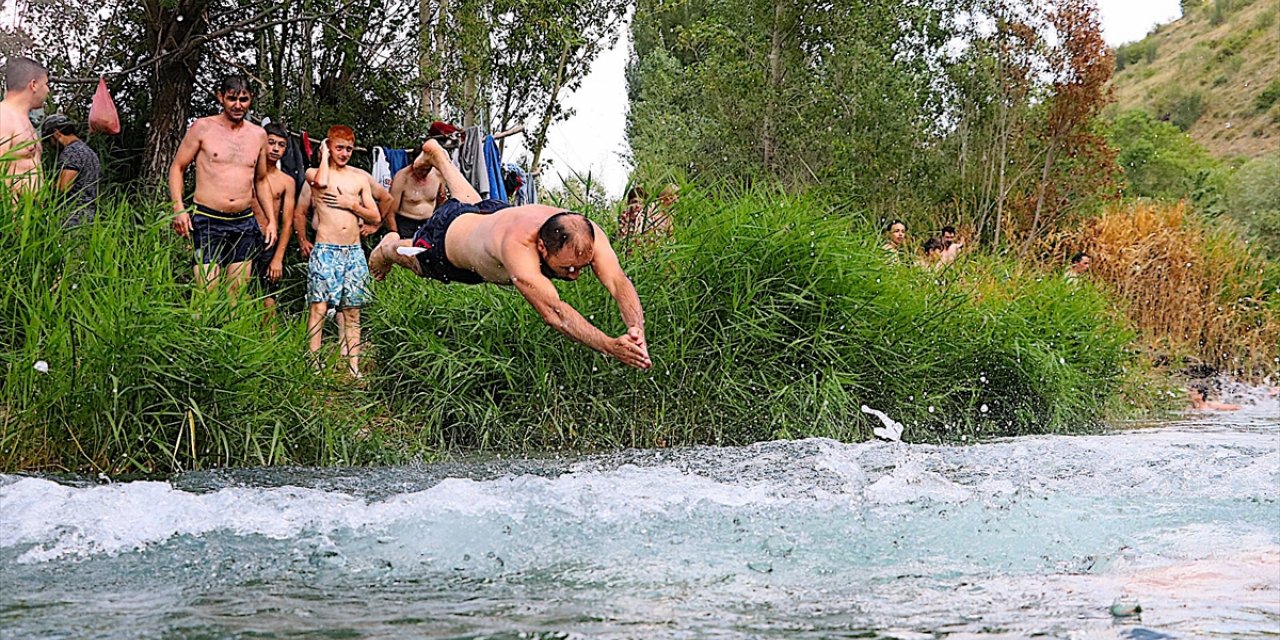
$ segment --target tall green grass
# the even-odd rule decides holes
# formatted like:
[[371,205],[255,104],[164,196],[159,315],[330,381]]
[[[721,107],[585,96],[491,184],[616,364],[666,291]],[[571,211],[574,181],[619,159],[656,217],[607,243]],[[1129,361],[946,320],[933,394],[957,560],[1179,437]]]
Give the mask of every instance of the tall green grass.
[[[0,469],[163,471],[230,465],[287,464],[324,465],[402,461],[444,450],[587,449],[703,443],[737,444],[779,437],[825,436],[849,441],[869,437],[872,422],[859,408],[865,403],[907,424],[904,439],[919,441],[1088,429],[1099,421],[1120,387],[1129,335],[1098,291],[993,258],[971,258],[943,273],[927,272],[886,259],[876,230],[851,227],[846,210],[823,199],[766,192],[719,195],[687,191],[674,213],[677,228],[671,242],[617,247],[644,303],[653,370],[635,371],[570,342],[547,326],[511,287],[444,285],[399,270],[375,289],[375,304],[363,312],[368,376],[364,389],[334,373],[316,373],[305,354],[304,313],[295,296],[285,296],[280,320],[269,321],[254,300],[232,304],[222,292],[198,293],[191,285],[191,253],[169,230],[162,206],[108,201],[92,228],[60,232],[60,215],[27,201],[0,210],[0,366]],[[613,301],[589,274],[577,283],[557,283],[564,298],[612,336],[624,331]],[[608,228],[611,212],[589,211]],[[43,359],[49,373],[32,368]]]
[[[330,377],[316,375],[305,357],[303,328],[295,325],[272,327],[255,299],[232,304],[225,292],[201,292],[191,287],[193,256],[171,231],[161,208],[116,200],[101,202],[96,224],[69,230],[60,228],[65,210],[28,198],[16,204],[0,203],[0,389],[0,469],[69,469],[120,473],[258,464],[332,464],[377,458],[368,440],[355,437],[371,420],[368,397]],[[36,363],[47,363],[47,373],[37,370]]]
[[[991,259],[972,260],[940,275],[887,260],[874,230],[851,229],[841,209],[810,198],[763,192],[725,200],[696,193],[681,199],[673,241],[655,246],[618,247],[645,307],[653,370],[634,372],[569,343],[545,325],[514,291],[490,287],[446,287],[398,273],[379,290],[379,310],[370,317],[369,333],[379,362],[375,387],[394,413],[437,432],[430,440],[446,445],[507,448],[643,446],[698,443],[744,443],[775,437],[824,436],[848,440],[868,437],[872,424],[859,408],[864,403],[907,423],[906,438],[915,440],[1076,430],[1095,425],[1119,387],[1129,333],[1109,312],[1105,297],[1087,285],[1072,285],[1060,277],[1020,272],[1015,264]],[[564,298],[612,335],[624,330],[614,305],[600,286],[585,282],[558,285]]]

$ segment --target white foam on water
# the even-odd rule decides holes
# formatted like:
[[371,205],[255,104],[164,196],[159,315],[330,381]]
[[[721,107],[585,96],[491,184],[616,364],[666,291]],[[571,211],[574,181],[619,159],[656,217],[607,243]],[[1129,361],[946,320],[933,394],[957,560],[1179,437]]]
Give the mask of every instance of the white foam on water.
[[529,513],[545,514],[549,511],[599,520],[632,519],[649,514],[670,515],[708,504],[735,507],[774,502],[768,488],[728,484],[669,468],[647,468],[625,465],[611,472],[568,474],[552,479],[533,476],[511,476],[489,481],[449,478],[426,490],[371,502],[343,493],[293,487],[261,489],[234,487],[203,494],[181,491],[164,482],[139,482],[75,488],[42,479],[24,478],[0,487],[0,548],[34,544],[20,559],[26,562],[135,550],[181,535],[197,536],[215,531],[285,540],[298,535],[452,517],[476,517],[495,514],[518,521]]

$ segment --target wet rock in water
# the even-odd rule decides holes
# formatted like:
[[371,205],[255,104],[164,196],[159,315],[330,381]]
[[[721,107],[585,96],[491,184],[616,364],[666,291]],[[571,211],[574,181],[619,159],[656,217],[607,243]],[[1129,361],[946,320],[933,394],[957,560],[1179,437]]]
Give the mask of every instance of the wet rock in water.
[[312,566],[319,567],[344,567],[347,563],[347,558],[340,552],[335,549],[317,549],[310,554],[309,561]]
[[1121,596],[1114,601],[1108,610],[1113,617],[1129,617],[1138,616],[1142,611],[1142,607],[1136,599],[1128,596]]

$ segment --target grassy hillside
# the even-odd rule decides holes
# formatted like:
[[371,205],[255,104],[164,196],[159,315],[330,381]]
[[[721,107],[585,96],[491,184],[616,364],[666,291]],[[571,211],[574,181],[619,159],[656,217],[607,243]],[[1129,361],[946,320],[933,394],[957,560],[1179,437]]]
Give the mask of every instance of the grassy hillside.
[[1280,149],[1280,15],[1280,3],[1273,0],[1183,0],[1184,16],[1175,22],[1159,27],[1141,41],[1117,48],[1117,70],[1114,85],[1119,110],[1142,108],[1184,130],[1216,156],[1255,158]]

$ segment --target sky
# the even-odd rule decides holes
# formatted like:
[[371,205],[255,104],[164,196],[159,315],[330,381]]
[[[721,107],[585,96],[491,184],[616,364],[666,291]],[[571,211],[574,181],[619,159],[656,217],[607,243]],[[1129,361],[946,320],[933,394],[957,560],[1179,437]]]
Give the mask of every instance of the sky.
[[[627,97],[624,70],[631,51],[629,29],[624,27],[624,35],[613,48],[601,54],[578,91],[566,97],[566,105],[575,109],[576,114],[567,120],[553,125],[548,134],[548,143],[543,155],[553,162],[550,170],[544,173],[541,182],[544,186],[554,186],[576,173],[600,182],[610,197],[617,198],[623,193],[631,167],[627,160],[629,149],[625,139]],[[1181,16],[1180,0],[1099,0],[1105,41],[1114,46],[1142,39],[1156,25],[1169,22]],[[507,156],[513,158],[524,152],[524,139],[507,146]]]

